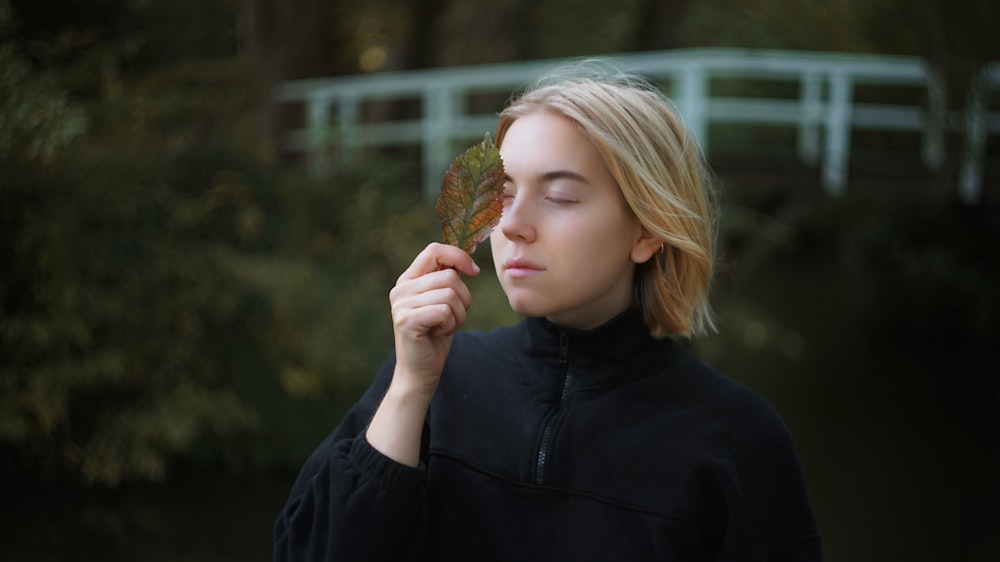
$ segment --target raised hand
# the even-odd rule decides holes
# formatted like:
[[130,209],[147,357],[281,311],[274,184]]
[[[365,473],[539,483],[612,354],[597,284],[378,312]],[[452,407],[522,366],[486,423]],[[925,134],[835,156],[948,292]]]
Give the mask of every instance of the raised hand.
[[417,466],[422,424],[445,362],[455,332],[464,324],[472,297],[460,274],[477,275],[480,271],[469,254],[454,246],[432,243],[425,248],[399,278],[390,293],[396,357],[396,364],[391,384],[367,431],[367,439],[375,448],[396,461],[413,466]]

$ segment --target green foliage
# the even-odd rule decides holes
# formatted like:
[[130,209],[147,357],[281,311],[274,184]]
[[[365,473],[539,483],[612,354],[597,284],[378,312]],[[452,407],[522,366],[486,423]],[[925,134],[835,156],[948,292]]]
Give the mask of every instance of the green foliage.
[[70,470],[87,482],[114,483],[122,479],[162,477],[167,454],[187,448],[202,431],[226,432],[254,426],[256,415],[223,384],[230,374],[225,355],[214,352],[216,343],[247,336],[231,328],[254,323],[254,304],[249,295],[233,289],[231,280],[200,244],[203,234],[216,229],[210,222],[236,205],[205,211],[207,197],[192,196],[162,181],[171,172],[148,151],[121,146],[119,139],[91,139],[88,147],[77,145],[46,167],[6,163],[11,173],[4,187],[3,260],[9,267],[0,292],[2,307],[2,398],[0,440],[28,452],[26,457],[55,471]]
[[[35,160],[50,161],[57,152],[83,133],[86,127],[86,119],[82,108],[71,102],[67,96],[53,85],[50,76],[31,76],[28,62],[18,55],[12,45],[0,43],[0,158],[25,158]],[[0,29],[4,28],[3,19],[9,17],[0,14]],[[0,10],[4,10],[5,4],[0,4]]]
[[0,284],[0,447],[5,477],[32,472],[40,478],[66,477],[95,485],[165,477],[172,461],[224,463],[227,467],[258,470],[297,464],[371,378],[392,345],[385,295],[421,240],[433,239],[433,210],[414,204],[416,196],[395,196],[405,171],[340,170],[332,182],[320,186],[266,166],[252,134],[255,109],[252,69],[239,57],[166,60],[123,79],[120,96],[76,104],[44,70],[20,55],[15,42],[0,43],[3,87],[0,99],[0,163],[4,171],[0,258],[6,269]]
[[726,46],[758,48],[839,51],[868,51],[870,46],[866,38],[860,33],[858,11],[851,1],[804,0],[792,3],[775,0],[723,0],[710,3],[693,3],[685,25],[681,32],[684,43],[699,46]]
[[[255,97],[241,85],[253,82],[252,68],[239,58],[167,61],[125,80],[118,98],[91,103],[90,131],[83,131],[84,106],[69,104],[67,94],[4,44],[17,67],[10,88],[32,92],[32,97],[5,97],[0,118],[12,135],[1,156],[5,173],[0,256],[6,268],[0,289],[0,450],[10,453],[4,473],[32,471],[46,479],[64,475],[93,485],[164,478],[173,462],[208,463],[236,471],[295,467],[367,385],[392,348],[387,291],[423,244],[437,237],[433,209],[418,203],[419,190],[398,188],[415,175],[411,170],[356,161],[320,185],[265,164],[252,135]],[[58,108],[31,126],[22,125],[35,106]],[[490,295],[481,319],[502,308],[500,299]],[[34,158],[24,158],[34,146],[46,148]]]

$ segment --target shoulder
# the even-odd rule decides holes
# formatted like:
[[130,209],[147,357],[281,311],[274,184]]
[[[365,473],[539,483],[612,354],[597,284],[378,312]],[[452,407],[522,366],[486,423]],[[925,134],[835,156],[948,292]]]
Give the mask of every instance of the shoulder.
[[669,355],[669,360],[661,372],[659,384],[669,387],[677,402],[672,406],[686,408],[696,417],[707,437],[723,441],[734,451],[744,450],[749,453],[762,448],[766,450],[787,449],[793,447],[785,420],[768,400],[747,384],[736,380],[702,360],[690,351],[678,346]]
[[463,395],[478,388],[484,391],[499,384],[509,384],[511,376],[520,371],[518,360],[522,339],[520,325],[498,328],[491,331],[460,331],[455,334],[442,375],[438,394],[445,394],[458,388]]
[[521,345],[525,336],[522,323],[515,325],[496,328],[490,331],[461,331],[456,333],[448,359],[449,363],[455,363],[467,361],[482,361],[489,358],[510,356],[512,352]]

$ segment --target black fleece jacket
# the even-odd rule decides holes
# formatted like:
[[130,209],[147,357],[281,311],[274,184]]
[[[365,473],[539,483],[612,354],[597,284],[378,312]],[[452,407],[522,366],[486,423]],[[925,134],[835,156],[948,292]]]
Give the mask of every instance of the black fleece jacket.
[[363,433],[389,383],[393,364],[386,365],[368,392],[306,462],[275,525],[275,561],[351,561],[374,560],[482,561],[567,560],[610,561],[820,561],[820,543],[795,448],[783,422],[761,397],[704,364],[674,341],[651,339],[638,311],[633,308],[593,331],[565,330],[543,319],[530,318],[516,326],[485,333],[457,334],[424,428],[421,467],[412,468],[393,462],[368,444]]

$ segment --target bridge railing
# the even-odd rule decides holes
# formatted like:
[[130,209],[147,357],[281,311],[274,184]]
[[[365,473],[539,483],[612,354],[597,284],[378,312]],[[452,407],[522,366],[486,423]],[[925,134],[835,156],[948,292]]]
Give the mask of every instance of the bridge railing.
[[[798,157],[805,163],[820,166],[823,187],[832,194],[840,194],[848,186],[852,131],[904,131],[921,133],[923,162],[931,170],[940,170],[944,160],[944,135],[951,130],[963,130],[968,141],[962,157],[959,185],[963,199],[973,203],[980,198],[988,136],[1000,133],[1000,113],[989,109],[990,93],[1000,87],[1000,63],[989,64],[973,82],[965,110],[936,117],[926,105],[864,102],[854,99],[857,86],[882,85],[920,88],[931,104],[943,95],[943,85],[920,59],[894,56],[726,49],[686,49],[602,57],[598,60],[662,83],[705,152],[709,146],[709,123],[795,127]],[[430,201],[436,196],[440,180],[459,144],[474,141],[495,128],[499,106],[486,113],[473,113],[468,109],[470,96],[495,93],[505,97],[567,61],[550,60],[287,81],[279,85],[275,93],[276,104],[304,104],[306,127],[282,133],[280,144],[284,151],[305,153],[311,173],[320,178],[329,172],[332,158],[351,158],[358,148],[368,146],[420,145],[424,195]],[[793,98],[724,96],[711,92],[714,79],[744,79],[795,84],[797,95]],[[362,118],[362,106],[367,103],[419,99],[420,115],[415,119],[375,121]]]

